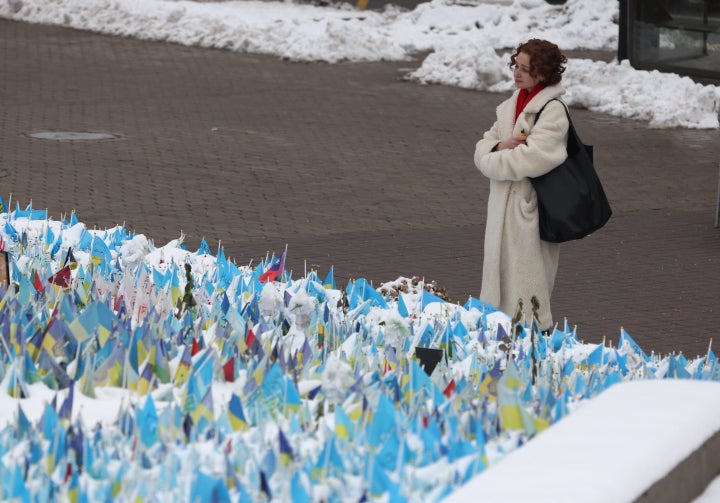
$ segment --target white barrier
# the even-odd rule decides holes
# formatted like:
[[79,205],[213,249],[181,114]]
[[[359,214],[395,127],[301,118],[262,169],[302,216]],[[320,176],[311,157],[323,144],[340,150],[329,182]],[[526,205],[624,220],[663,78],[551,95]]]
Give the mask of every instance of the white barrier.
[[691,501],[700,494],[720,471],[720,383],[683,380],[663,380],[619,383],[587,403],[485,472],[477,476],[443,501],[449,503],[482,502],[582,503],[663,502]]

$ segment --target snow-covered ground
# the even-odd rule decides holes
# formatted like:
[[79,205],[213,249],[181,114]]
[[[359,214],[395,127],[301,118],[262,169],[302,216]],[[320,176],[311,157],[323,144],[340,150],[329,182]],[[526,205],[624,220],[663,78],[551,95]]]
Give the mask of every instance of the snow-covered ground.
[[[512,76],[507,66],[509,49],[530,38],[547,38],[566,50],[585,49],[616,51],[618,31],[618,0],[568,0],[564,6],[553,6],[542,0],[520,0],[497,2],[436,0],[421,4],[411,11],[390,7],[382,11],[360,11],[345,2],[323,7],[306,3],[263,1],[198,2],[163,0],[9,0],[0,4],[0,17],[36,23],[54,24],[115,35],[248,52],[271,54],[297,61],[320,61],[324,62],[402,60],[431,50],[431,54],[407,78],[423,83],[443,84],[497,92],[513,89]],[[622,64],[570,59],[565,77],[568,104],[618,116],[647,121],[651,127],[719,128],[720,87],[701,85],[678,75],[635,70],[626,63]]]

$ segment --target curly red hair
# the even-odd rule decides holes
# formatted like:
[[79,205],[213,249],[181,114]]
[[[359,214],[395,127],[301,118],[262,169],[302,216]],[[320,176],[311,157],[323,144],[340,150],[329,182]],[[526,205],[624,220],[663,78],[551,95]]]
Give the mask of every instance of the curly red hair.
[[516,65],[516,58],[521,52],[527,54],[530,60],[530,75],[534,77],[541,76],[545,85],[553,85],[559,83],[565,70],[564,64],[567,63],[567,58],[561,51],[557,45],[545,40],[537,39],[532,39],[519,44],[512,55],[509,65],[513,69]]

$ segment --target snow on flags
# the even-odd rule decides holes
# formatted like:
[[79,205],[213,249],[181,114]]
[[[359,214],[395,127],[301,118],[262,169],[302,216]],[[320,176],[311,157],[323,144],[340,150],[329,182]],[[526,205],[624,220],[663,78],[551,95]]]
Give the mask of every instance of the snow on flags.
[[199,247],[197,251],[197,255],[211,255],[211,252],[212,253],[208,244],[204,238],[202,238]]
[[513,359],[508,360],[507,368],[505,372],[498,382],[498,400],[500,424],[502,428],[510,430],[524,430],[526,435],[531,436],[535,433],[536,429],[533,421],[525,407],[521,397],[521,392],[525,388],[526,384],[520,376]]
[[398,292],[398,300],[397,309],[399,314],[403,317],[407,317],[409,316],[409,312],[403,297],[403,294],[400,292]]
[[4,231],[5,229],[5,234],[11,239],[16,242],[20,241],[20,238],[14,226],[8,221],[6,221]]
[[445,301],[439,297],[428,291],[423,289],[422,293],[421,302],[421,310],[424,311],[429,304],[433,303],[437,303],[437,302],[445,304]]
[[624,328],[621,328],[621,335],[618,344],[618,348],[628,347],[634,352],[638,355],[642,357],[644,361],[649,362],[650,358],[648,356],[625,330]]
[[363,278],[359,278],[353,282],[349,282],[346,289],[346,293],[349,300],[350,308],[353,309],[367,302],[366,306],[376,306],[384,309],[388,309],[388,304],[381,294],[366,280]]
[[[348,282],[344,293],[336,289],[333,267],[322,282],[314,272],[294,281],[285,271],[286,251],[254,268],[233,266],[220,247],[217,259],[209,261],[210,249],[203,238],[196,254],[179,247],[153,253],[165,258],[161,266],[146,255],[131,259],[129,242],[135,237],[122,228],[104,233],[87,231],[72,213],[70,222],[47,222],[45,235],[28,233],[31,219],[44,214],[18,208],[13,219],[0,224],[0,235],[13,258],[13,279],[18,285],[0,296],[0,376],[7,395],[23,400],[15,421],[0,430],[4,451],[23,453],[23,463],[0,469],[3,498],[27,501],[76,500],[146,499],[158,492],[205,500],[253,501],[265,497],[303,502],[319,499],[358,501],[376,498],[398,501],[424,499],[429,493],[422,473],[438,472],[435,495],[443,495],[488,466],[486,447],[513,437],[519,444],[570,412],[572,403],[592,397],[622,380],[641,378],[684,378],[720,380],[720,367],[711,348],[703,359],[688,361],[683,355],[648,356],[623,329],[618,347],[582,344],[566,326],[547,336],[501,323],[489,326],[486,317],[497,309],[471,297],[464,306],[452,305],[428,291],[398,293],[397,300],[381,293],[363,278]],[[185,263],[192,269],[188,293],[203,300],[191,309],[166,311],[162,305],[176,306],[186,285]],[[434,368],[422,368],[418,344],[443,356]],[[88,421],[97,410],[114,419],[98,427]],[[42,413],[39,421],[24,414],[32,409]],[[327,365],[332,357],[343,365]],[[143,307],[143,317],[132,315]]]

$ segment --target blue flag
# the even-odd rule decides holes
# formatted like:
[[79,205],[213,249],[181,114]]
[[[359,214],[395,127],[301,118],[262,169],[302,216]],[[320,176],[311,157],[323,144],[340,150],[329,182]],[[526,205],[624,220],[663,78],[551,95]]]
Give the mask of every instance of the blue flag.
[[210,255],[211,251],[208,244],[204,238],[202,238],[198,249],[197,252],[198,255]]
[[84,228],[81,230],[81,234],[77,248],[82,251],[87,251],[90,247],[92,245],[93,239],[92,235]]
[[74,383],[73,381],[69,387],[68,395],[59,410],[58,415],[60,420],[71,420],[72,409],[74,400]]
[[17,232],[13,225],[12,226],[8,220],[5,224],[5,232],[8,236],[10,238],[16,242],[20,240],[20,237],[19,237]]
[[291,499],[293,503],[310,503],[311,499],[301,480],[300,475],[301,472],[297,471],[293,476],[291,480]]
[[423,289],[421,301],[421,310],[424,311],[427,306],[432,303],[440,302],[441,303],[445,303],[446,301],[435,295]]
[[232,502],[226,484],[222,478],[216,478],[206,474],[201,471],[197,471],[195,480],[193,482],[190,493],[190,501],[197,501],[217,503]]
[[47,220],[48,217],[47,210],[31,210],[29,215],[29,219],[32,220]]
[[[380,393],[378,403],[373,414],[372,420],[366,430],[366,440],[368,444],[374,447],[380,445],[385,437],[396,432],[396,412],[393,404],[384,393]],[[419,371],[424,374],[422,370]]]
[[630,347],[632,351],[641,356],[646,362],[650,361],[649,357],[624,329],[625,328],[621,328],[621,335],[618,344],[619,349],[623,347],[626,343]]
[[498,311],[498,309],[491,305],[476,298],[470,297],[463,307],[468,311],[474,308],[484,314],[490,314],[494,312]]
[[596,348],[589,354],[587,358],[587,362],[589,366],[599,366],[603,365],[603,351],[604,347],[603,344],[598,344]]
[[397,304],[398,313],[403,317],[408,317],[409,313],[401,292],[398,292],[398,306]]
[[140,439],[143,445],[150,448],[154,443],[158,441],[158,415],[151,394],[148,394],[143,408],[137,411],[137,423],[140,430]]

